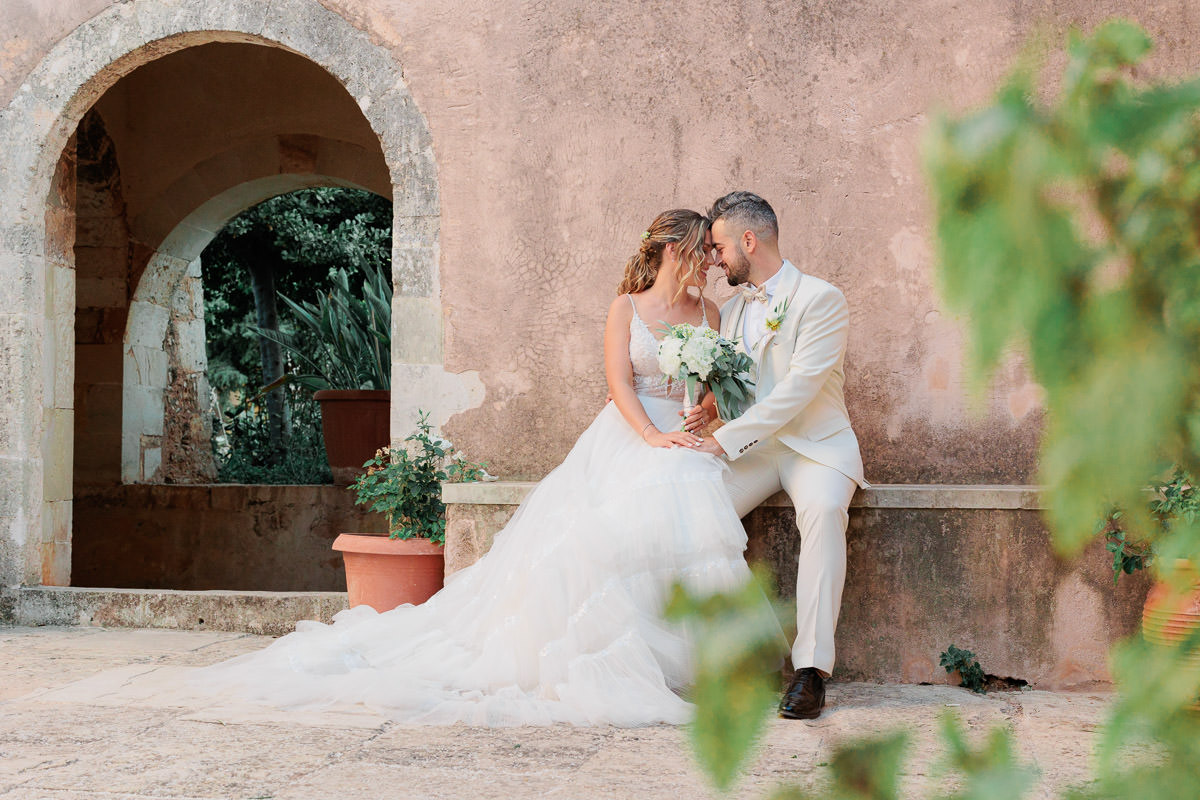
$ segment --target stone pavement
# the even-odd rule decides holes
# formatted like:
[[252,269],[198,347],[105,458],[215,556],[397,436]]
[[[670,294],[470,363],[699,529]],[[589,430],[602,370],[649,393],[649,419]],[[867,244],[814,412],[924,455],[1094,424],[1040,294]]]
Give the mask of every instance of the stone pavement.
[[[191,669],[265,646],[269,638],[242,634],[134,629],[0,627],[0,800],[238,799],[304,800],[398,798],[618,798],[687,800],[714,796],[690,760],[683,729],[664,726],[632,730],[609,728],[404,728],[372,714],[284,712],[189,693],[182,680]],[[1065,693],[1035,691],[977,696],[957,687],[833,683],[826,713],[814,722],[773,721],[756,762],[735,793],[737,797],[764,798],[778,782],[793,781],[818,790],[828,774],[827,761],[833,745],[849,738],[901,729],[911,732],[912,746],[904,783],[906,795],[920,798],[944,783],[938,776],[937,719],[950,708],[960,715],[976,737],[998,724],[1014,729],[1021,754],[1040,769],[1043,780],[1031,797],[1046,797],[1088,778],[1090,752],[1111,697],[1106,689]]]

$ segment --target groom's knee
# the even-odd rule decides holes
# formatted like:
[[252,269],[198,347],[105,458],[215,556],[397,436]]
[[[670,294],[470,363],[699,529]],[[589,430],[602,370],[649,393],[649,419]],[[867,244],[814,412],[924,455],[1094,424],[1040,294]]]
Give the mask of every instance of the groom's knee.
[[802,532],[806,529],[819,529],[823,531],[829,531],[839,529],[844,532],[848,518],[847,506],[843,504],[836,498],[822,497],[795,503],[796,517],[796,525]]

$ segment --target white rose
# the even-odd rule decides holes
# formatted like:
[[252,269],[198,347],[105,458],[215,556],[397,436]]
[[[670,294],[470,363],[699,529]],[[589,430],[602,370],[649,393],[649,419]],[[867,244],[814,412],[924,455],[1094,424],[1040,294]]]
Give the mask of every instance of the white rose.
[[666,376],[677,377],[683,364],[681,352],[683,345],[683,341],[673,336],[668,336],[660,343],[658,351],[658,361],[660,368]]

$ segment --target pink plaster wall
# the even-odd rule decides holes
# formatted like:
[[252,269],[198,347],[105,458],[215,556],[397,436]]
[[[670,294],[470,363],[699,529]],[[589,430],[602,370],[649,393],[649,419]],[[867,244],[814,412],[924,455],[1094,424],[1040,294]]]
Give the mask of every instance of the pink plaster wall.
[[[393,53],[432,132],[441,189],[440,259],[446,368],[478,371],[488,392],[481,406],[456,416],[446,427],[451,439],[506,478],[539,477],[559,460],[602,403],[600,336],[603,312],[638,233],[658,210],[678,205],[701,207],[731,188],[751,188],[773,201],[781,218],[783,252],[804,269],[843,287],[852,309],[847,398],[864,447],[868,478],[882,482],[1018,482],[1032,479],[1039,419],[1038,394],[1015,356],[972,415],[964,387],[960,327],[940,306],[934,290],[927,199],[919,164],[919,141],[931,109],[966,107],[984,100],[1032,30],[1077,23],[1086,28],[1115,13],[1136,18],[1161,45],[1149,73],[1180,74],[1200,65],[1200,11],[1188,0],[1146,5],[1128,0],[1055,0],[1034,5],[1015,0],[867,2],[588,2],[323,0]],[[0,102],[17,92],[22,77],[63,34],[106,2],[6,3],[8,41],[0,52]],[[202,132],[179,130],[176,145]]]

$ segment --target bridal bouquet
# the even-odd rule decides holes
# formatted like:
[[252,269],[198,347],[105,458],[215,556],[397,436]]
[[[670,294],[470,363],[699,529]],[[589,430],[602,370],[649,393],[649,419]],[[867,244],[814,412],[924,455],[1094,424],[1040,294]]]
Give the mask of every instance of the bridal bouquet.
[[689,407],[699,402],[705,388],[712,392],[721,418],[728,421],[742,414],[749,400],[749,388],[752,384],[748,376],[753,363],[749,355],[736,349],[735,342],[722,337],[712,328],[698,328],[690,324],[684,323],[672,326],[664,326],[665,336],[660,343],[657,356],[660,368],[669,379],[685,381],[687,399],[685,404]]

